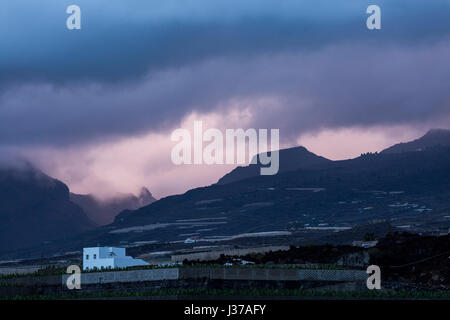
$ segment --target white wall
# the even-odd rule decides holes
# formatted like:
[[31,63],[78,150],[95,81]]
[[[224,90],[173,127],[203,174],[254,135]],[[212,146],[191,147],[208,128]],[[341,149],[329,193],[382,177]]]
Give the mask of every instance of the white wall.
[[115,258],[114,260],[114,264],[116,268],[122,268],[126,267],[139,266],[148,265],[148,263],[140,259],[134,259],[130,257],[125,257],[123,258]]
[[[134,259],[131,257],[125,255],[125,248],[103,247],[93,247],[89,248],[83,248],[83,270],[91,270],[95,268],[99,269],[106,268],[122,268],[127,267],[148,265],[149,264],[140,259]],[[115,253],[112,256],[111,253]]]

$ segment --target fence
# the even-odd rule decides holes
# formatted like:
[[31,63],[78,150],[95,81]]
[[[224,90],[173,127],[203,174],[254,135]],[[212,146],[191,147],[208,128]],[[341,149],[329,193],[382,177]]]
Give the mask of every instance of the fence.
[[[288,269],[278,269],[272,268],[268,269],[258,268],[206,268],[177,268],[157,269],[108,272],[90,273],[81,273],[81,284],[88,284],[110,283],[123,282],[158,281],[168,280],[191,279],[237,280],[248,280],[255,281],[259,280],[270,281],[335,281],[339,282],[352,281],[362,281],[367,279],[367,273],[362,270],[310,270]],[[62,284],[65,285],[69,275],[62,275]]]

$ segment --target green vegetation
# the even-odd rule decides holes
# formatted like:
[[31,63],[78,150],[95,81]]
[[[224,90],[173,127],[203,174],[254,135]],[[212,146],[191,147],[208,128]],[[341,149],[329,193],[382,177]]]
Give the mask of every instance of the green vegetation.
[[20,273],[6,274],[0,275],[0,279],[11,279],[15,278],[32,277],[50,276],[66,274],[66,269],[64,268],[57,268],[52,266],[52,267],[40,270],[30,273]]
[[[156,265],[132,267],[109,269],[103,269],[84,271],[82,273],[116,272],[121,271],[156,269],[181,268],[233,268],[272,269],[294,269],[333,270],[341,270],[345,269],[344,267],[332,264],[308,265],[304,266],[292,264],[285,264],[281,265],[277,264],[253,265],[231,265],[199,263],[187,265],[176,265],[160,266]],[[4,275],[0,275],[0,279],[7,279],[29,277],[51,276],[67,274],[65,268],[52,268],[37,271],[32,273],[24,274],[17,274],[19,273]]]
[[188,289],[164,289],[141,292],[92,293],[85,293],[65,295],[18,296],[10,297],[0,297],[0,300],[41,300],[64,299],[85,299],[108,298],[146,298],[159,297],[168,298],[172,297],[195,296],[222,297],[230,296],[235,297],[272,297],[276,298],[291,297],[330,298],[343,299],[347,298],[370,299],[450,299],[450,292],[436,291],[335,291],[323,290],[281,289],[282,290],[274,289],[238,290],[218,289],[190,288]]

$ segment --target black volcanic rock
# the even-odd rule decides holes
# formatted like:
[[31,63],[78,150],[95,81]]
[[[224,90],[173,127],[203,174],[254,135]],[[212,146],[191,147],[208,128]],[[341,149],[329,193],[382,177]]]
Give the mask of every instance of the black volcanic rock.
[[80,233],[95,227],[94,223],[88,218],[79,206],[70,201],[68,187],[63,183],[46,175],[38,170],[28,165],[21,168],[0,168],[0,252],[5,252],[28,246],[38,245],[44,242]]
[[[287,172],[309,167],[325,165],[333,162],[332,161],[309,152],[306,148],[300,146],[287,149],[279,150],[279,160],[280,162],[279,173]],[[224,176],[218,181],[218,184],[225,184],[234,182],[252,177],[260,176],[260,168],[263,167],[259,164],[251,164],[245,167],[240,166]]]
[[112,198],[105,200],[101,200],[92,195],[83,195],[71,193],[70,195],[71,201],[79,205],[93,221],[100,225],[105,225],[113,222],[115,217],[121,212],[125,210],[136,210],[147,205],[148,205],[156,200],[148,190],[146,187],[142,187],[138,196],[131,194],[119,194]]
[[418,139],[405,143],[400,143],[390,147],[382,151],[384,153],[396,153],[409,152],[422,151],[428,148],[436,147],[441,146],[450,146],[450,130],[444,129],[433,129],[428,131],[425,135]]

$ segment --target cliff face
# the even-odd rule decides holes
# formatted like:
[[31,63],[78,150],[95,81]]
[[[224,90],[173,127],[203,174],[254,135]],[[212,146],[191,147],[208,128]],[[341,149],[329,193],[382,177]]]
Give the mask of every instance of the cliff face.
[[29,166],[18,168],[0,168],[0,253],[53,240],[58,238],[70,236],[94,228],[95,224],[88,218],[81,208],[70,200],[68,187],[63,183],[46,175],[38,170]]
[[142,187],[139,195],[137,196],[130,194],[120,194],[110,199],[102,200],[97,199],[94,195],[83,195],[71,193],[70,196],[71,201],[79,205],[93,221],[99,225],[105,225],[113,222],[115,217],[121,212],[125,210],[136,210],[147,205],[148,205],[156,200],[148,190],[146,187]]

